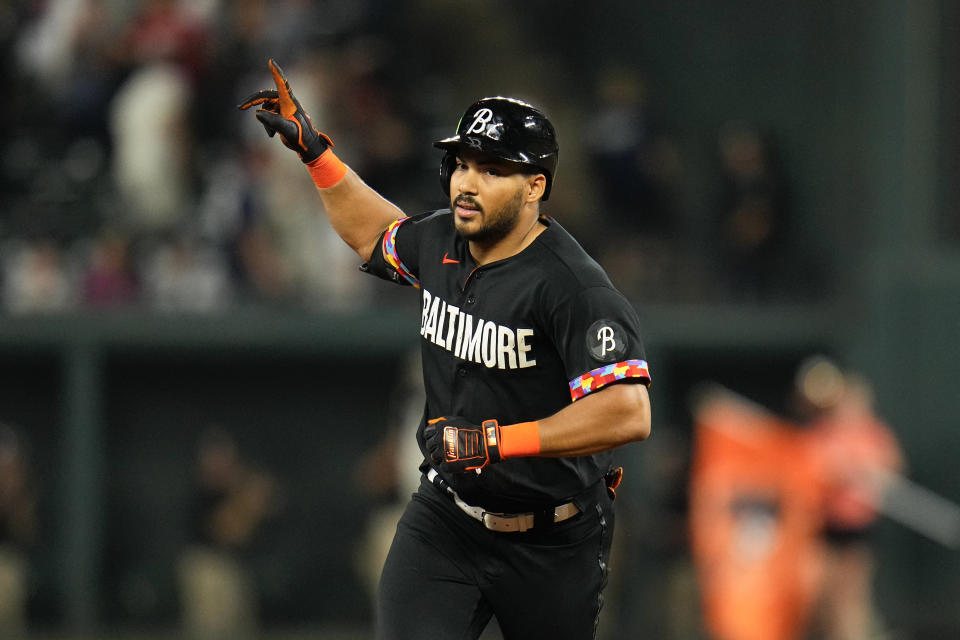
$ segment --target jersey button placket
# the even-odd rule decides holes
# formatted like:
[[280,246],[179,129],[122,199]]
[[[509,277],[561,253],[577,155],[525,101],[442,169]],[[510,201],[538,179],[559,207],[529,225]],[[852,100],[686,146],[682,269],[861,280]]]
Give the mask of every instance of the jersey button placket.
[[461,292],[468,294],[465,300],[465,305],[474,305],[477,301],[476,297],[472,291],[474,282],[482,277],[483,271],[478,268],[475,268],[468,277]]
[[[478,277],[479,273],[475,269],[466,279],[461,290],[461,294],[465,294],[466,296],[463,302],[463,306],[473,306],[476,302],[476,298],[472,290],[474,281]],[[456,369],[455,373],[456,377],[455,387],[458,389],[463,389],[463,385],[468,384],[467,379],[470,373],[468,364],[460,364]]]

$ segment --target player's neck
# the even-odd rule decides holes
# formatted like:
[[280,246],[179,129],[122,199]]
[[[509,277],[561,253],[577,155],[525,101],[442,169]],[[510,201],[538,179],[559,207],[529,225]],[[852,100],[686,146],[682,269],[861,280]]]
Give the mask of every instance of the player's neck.
[[480,266],[508,258],[521,252],[529,246],[547,227],[540,221],[539,212],[534,212],[533,216],[523,216],[519,222],[509,234],[497,242],[489,245],[470,241],[469,246],[470,252],[477,265]]

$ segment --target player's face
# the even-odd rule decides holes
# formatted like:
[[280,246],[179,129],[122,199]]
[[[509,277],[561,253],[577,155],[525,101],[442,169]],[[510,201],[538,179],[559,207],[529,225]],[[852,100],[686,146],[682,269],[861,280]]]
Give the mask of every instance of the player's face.
[[516,227],[524,202],[525,183],[528,177],[517,165],[484,156],[464,153],[457,160],[451,179],[451,208],[454,214],[455,227],[462,237],[473,242],[491,245],[503,239]]

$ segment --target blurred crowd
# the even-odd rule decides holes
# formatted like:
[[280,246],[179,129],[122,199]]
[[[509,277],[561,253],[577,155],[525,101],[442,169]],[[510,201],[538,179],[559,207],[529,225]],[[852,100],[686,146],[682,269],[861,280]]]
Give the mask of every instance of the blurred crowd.
[[[210,312],[249,302],[334,310],[361,307],[369,302],[371,283],[357,272],[358,260],[335,236],[319,212],[320,203],[298,160],[234,107],[248,94],[271,85],[265,61],[278,59],[319,127],[333,134],[339,154],[371,184],[411,214],[445,205],[436,183],[438,157],[429,142],[451,131],[468,97],[457,95],[440,58],[418,76],[410,75],[441,44],[435,22],[454,9],[438,10],[433,2],[386,3],[377,1],[223,0],[50,0],[4,3],[0,10],[3,75],[15,89],[0,106],[6,128],[0,170],[0,275],[3,309],[13,314],[91,308],[144,307],[168,311]],[[627,294],[638,299],[716,297],[766,300],[781,294],[788,205],[785,176],[764,133],[749,123],[731,123],[716,133],[713,210],[690,217],[682,191],[688,187],[684,159],[674,126],[656,115],[640,62],[599,68],[586,91],[556,103],[564,149],[559,186],[579,191],[547,211],[575,230]],[[546,86],[529,89],[535,95],[550,91]]]
[[[801,360],[781,411],[770,409],[727,387],[708,381],[689,389],[693,424],[669,427],[644,451],[635,490],[618,516],[626,530],[616,546],[618,572],[608,591],[611,599],[603,637],[621,637],[624,629],[643,629],[651,637],[680,640],[860,640],[885,636],[890,630],[874,595],[875,569],[884,560],[877,552],[877,527],[884,514],[929,537],[920,515],[905,519],[891,510],[890,492],[907,477],[907,461],[895,431],[875,412],[870,382],[819,353]],[[314,548],[316,529],[288,520],[292,486],[243,442],[236,427],[214,422],[182,442],[193,447],[192,469],[179,497],[187,518],[150,532],[179,542],[161,576],[150,577],[153,590],[173,589],[176,606],[166,613],[175,616],[185,637],[203,640],[252,638],[276,620],[275,573],[294,571],[273,555],[281,539]],[[349,545],[334,552],[349,555],[360,596],[374,600],[379,573],[401,510],[418,480],[419,451],[409,429],[421,408],[423,391],[414,350],[405,360],[390,397],[389,421],[378,440],[357,458],[351,476],[363,514]],[[29,454],[29,431],[0,422],[0,637],[17,637],[44,616],[30,615],[30,600],[37,598],[43,550],[36,547],[37,469]],[[130,619],[172,621],[156,603],[126,607]],[[950,540],[931,538],[955,549],[960,542],[960,527],[955,527]],[[125,580],[117,593],[122,602],[137,597]],[[284,528],[297,535],[280,539],[275,534]]]
[[[2,18],[5,74],[18,88],[2,108],[9,134],[5,136],[2,173],[2,262],[4,305],[11,313],[140,305],[174,311],[213,311],[244,301],[336,308],[364,304],[365,281],[356,273],[358,262],[334,236],[318,211],[318,200],[299,163],[235,108],[246,94],[272,84],[264,64],[270,56],[282,61],[316,120],[337,133],[345,159],[402,205],[419,198],[417,181],[408,179],[421,168],[413,144],[416,122],[380,75],[386,70],[375,21],[384,14],[367,2],[180,2],[176,0],[52,0],[4,5]],[[337,111],[327,112],[327,96],[337,96]]]

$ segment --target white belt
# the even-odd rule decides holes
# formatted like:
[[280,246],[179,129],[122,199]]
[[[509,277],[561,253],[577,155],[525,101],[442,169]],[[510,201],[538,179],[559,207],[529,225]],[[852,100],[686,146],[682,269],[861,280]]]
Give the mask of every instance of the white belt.
[[[511,514],[488,511],[481,507],[470,505],[463,501],[457,493],[447,485],[446,489],[451,495],[456,505],[466,514],[482,523],[485,528],[499,532],[523,532],[533,528],[535,523],[535,512]],[[553,522],[558,523],[574,517],[580,513],[579,509],[572,501],[553,508]],[[432,484],[440,474],[431,467],[427,473],[427,478]]]

